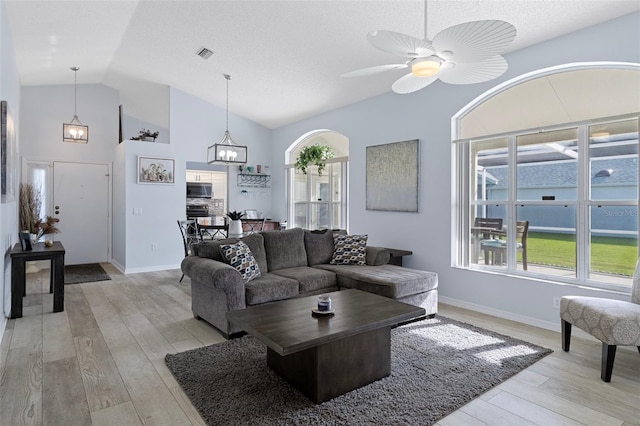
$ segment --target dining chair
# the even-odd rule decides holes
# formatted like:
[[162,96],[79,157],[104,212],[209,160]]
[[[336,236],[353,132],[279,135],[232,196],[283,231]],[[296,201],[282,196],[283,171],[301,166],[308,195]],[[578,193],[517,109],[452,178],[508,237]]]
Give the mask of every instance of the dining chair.
[[[191,248],[193,244],[201,240],[201,236],[198,228],[198,224],[196,220],[188,219],[190,220],[177,220],[178,225],[182,236],[185,258],[191,254]],[[184,275],[183,273],[179,282],[182,282]]]
[[243,224],[245,224],[248,226],[248,230],[244,233],[247,234],[252,234],[254,233],[263,231],[266,219],[267,218],[262,218],[264,219],[247,219],[243,220]]
[[[494,238],[481,240],[481,247],[485,255],[485,260],[491,258],[491,264],[495,264],[500,265],[506,263],[506,258],[507,242],[505,238],[508,234],[504,232],[494,234]],[[528,266],[527,251],[527,241],[529,225],[529,221],[516,221],[516,251],[522,253],[522,258],[523,270],[527,270]]]
[[[640,259],[638,259],[632,280],[631,301],[625,301],[596,297],[574,296],[565,296],[560,299],[560,311],[563,351],[569,352],[572,327],[574,325],[602,342],[601,379],[605,382],[610,382],[617,346],[636,346],[640,353]],[[636,369],[640,370],[640,360]]]
[[497,231],[502,231],[503,227],[503,218],[490,218],[476,217],[474,220],[474,224],[472,228],[475,244],[475,258],[477,263],[479,259],[479,251],[482,250],[485,264],[490,264],[491,258],[492,250],[483,247],[483,241],[493,240],[494,236],[496,236]]

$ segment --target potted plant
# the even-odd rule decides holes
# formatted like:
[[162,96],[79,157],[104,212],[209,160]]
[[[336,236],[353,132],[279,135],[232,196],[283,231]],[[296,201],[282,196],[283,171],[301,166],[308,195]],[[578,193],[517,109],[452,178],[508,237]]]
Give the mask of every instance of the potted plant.
[[243,231],[241,219],[244,215],[244,213],[236,211],[229,211],[226,215],[231,221],[228,228],[228,237],[237,237],[242,235]]
[[318,166],[318,174],[321,175],[325,167],[325,160],[335,157],[331,147],[326,145],[314,144],[315,145],[304,146],[300,153],[295,164],[295,168],[301,170],[303,174],[307,174],[307,169],[310,164]]
[[143,127],[139,133],[139,135],[131,138],[131,140],[151,141],[155,143],[155,139],[159,136],[159,131],[152,132],[151,130],[145,129]]

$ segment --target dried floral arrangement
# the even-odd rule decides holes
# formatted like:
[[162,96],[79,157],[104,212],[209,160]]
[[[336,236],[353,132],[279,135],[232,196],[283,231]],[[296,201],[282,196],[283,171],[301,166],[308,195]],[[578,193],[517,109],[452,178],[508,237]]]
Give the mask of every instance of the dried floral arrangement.
[[37,240],[45,235],[58,233],[59,229],[55,225],[59,219],[47,215],[45,221],[41,219],[42,195],[40,189],[29,183],[21,183],[19,193],[19,221],[20,229],[35,235]]

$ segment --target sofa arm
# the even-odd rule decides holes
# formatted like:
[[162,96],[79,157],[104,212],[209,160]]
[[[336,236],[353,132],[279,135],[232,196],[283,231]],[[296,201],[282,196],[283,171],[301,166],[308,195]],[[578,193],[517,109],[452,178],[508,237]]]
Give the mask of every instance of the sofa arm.
[[372,246],[366,246],[366,264],[370,266],[375,266],[384,265],[388,263],[390,259],[390,253],[387,248]]
[[229,310],[242,309],[246,308],[245,293],[245,284],[239,272],[233,267],[227,264],[207,258],[201,258],[197,256],[189,256],[183,259],[181,266],[182,271],[192,280],[222,291],[226,294],[227,300],[227,305]]

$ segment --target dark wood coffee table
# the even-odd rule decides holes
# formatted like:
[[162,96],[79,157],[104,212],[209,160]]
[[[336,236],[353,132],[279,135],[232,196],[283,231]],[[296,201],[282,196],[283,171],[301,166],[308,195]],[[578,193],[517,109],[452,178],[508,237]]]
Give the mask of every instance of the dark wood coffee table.
[[319,317],[313,316],[311,310],[317,306],[317,295],[287,300],[226,313],[227,319],[267,345],[267,365],[318,404],[387,376],[391,370],[390,331],[392,327],[404,322],[424,317],[427,312],[422,308],[370,293],[350,289],[329,293],[336,315]]

